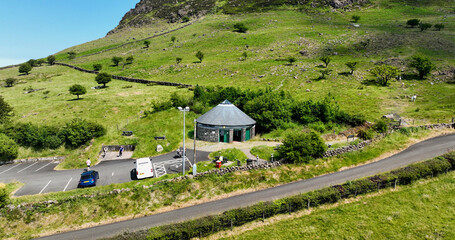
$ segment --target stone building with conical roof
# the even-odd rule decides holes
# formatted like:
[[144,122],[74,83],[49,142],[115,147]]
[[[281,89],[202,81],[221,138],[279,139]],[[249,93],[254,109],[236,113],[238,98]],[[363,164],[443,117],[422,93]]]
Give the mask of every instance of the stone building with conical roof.
[[203,115],[196,119],[197,124],[196,135],[197,139],[205,141],[216,142],[229,142],[238,141],[240,142],[247,141],[255,135],[255,127],[256,121],[254,120],[238,108],[227,100],[226,100],[221,103]]

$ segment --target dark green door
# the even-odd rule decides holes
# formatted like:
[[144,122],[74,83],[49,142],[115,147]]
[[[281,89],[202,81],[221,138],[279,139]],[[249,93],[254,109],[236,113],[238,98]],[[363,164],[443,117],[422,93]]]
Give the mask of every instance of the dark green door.
[[229,142],[229,131],[225,131],[224,134],[224,142],[227,143]]
[[250,129],[246,129],[245,137],[245,141],[251,140],[250,139]]

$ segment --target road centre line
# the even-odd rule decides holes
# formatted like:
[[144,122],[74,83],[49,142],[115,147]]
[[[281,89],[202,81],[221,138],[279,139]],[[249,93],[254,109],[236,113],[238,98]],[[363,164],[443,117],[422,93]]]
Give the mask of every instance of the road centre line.
[[36,172],[49,165],[49,164],[54,163],[52,162],[54,161],[50,162],[47,164],[43,166],[36,170],[34,171]]
[[45,187],[37,194],[41,194],[45,189],[51,182],[51,180],[49,180],[49,182],[45,185],[47,186],[43,186]]
[[3,171],[4,172],[0,172],[0,174],[2,174],[18,166],[22,164],[23,163],[20,163],[8,169]]
[[69,185],[69,184],[73,178],[71,177],[67,184],[66,185],[63,191],[67,191],[66,190]]
[[38,163],[39,162],[36,162],[28,166],[23,169],[20,170],[16,173],[19,173],[25,170],[34,165]]

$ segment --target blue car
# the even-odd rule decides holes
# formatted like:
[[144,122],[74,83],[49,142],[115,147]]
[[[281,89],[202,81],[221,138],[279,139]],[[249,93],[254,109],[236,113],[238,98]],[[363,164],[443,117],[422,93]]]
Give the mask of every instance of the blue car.
[[99,173],[96,171],[92,170],[81,173],[81,177],[78,186],[80,188],[92,186],[96,186],[96,183],[99,178]]

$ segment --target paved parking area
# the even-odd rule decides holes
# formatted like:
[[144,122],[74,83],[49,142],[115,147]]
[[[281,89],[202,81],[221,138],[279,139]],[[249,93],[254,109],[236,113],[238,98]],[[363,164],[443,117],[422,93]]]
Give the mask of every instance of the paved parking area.
[[[14,194],[17,196],[39,194],[62,191],[66,191],[77,188],[78,182],[83,169],[66,170],[58,171],[53,169],[60,163],[57,161],[40,161],[40,162],[9,164],[0,166],[0,182],[6,182],[16,181],[23,182],[25,185]],[[96,165],[91,167],[91,170],[95,170],[99,172],[99,179],[96,185],[108,185],[114,183],[121,183],[134,180],[134,176],[132,172],[135,166],[134,159],[124,159],[120,160],[111,160],[103,161]],[[151,158],[157,177],[160,177],[166,174],[177,173],[181,172],[182,168],[182,158],[174,158],[174,152]],[[198,152],[197,161],[203,161],[208,160],[208,152]],[[188,157],[185,163],[187,171],[189,170],[192,162],[192,157]],[[193,153],[189,151],[187,156]]]

